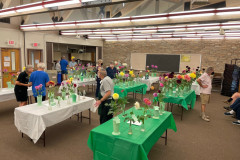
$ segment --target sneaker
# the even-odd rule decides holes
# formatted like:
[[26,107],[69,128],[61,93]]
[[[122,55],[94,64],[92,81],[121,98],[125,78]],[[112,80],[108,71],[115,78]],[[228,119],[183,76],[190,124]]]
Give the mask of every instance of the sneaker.
[[240,122],[236,121],[234,121],[231,123],[238,125],[240,125]]
[[210,118],[209,120],[206,116],[202,116],[202,119],[207,122],[210,122]]
[[228,106],[224,106],[223,108],[226,110],[230,111],[232,109]]
[[230,102],[228,102],[227,100],[222,102],[226,103],[224,104],[230,104]]
[[223,114],[228,115],[234,115],[230,113],[230,112],[226,112]]
[[[204,116],[208,119],[211,117],[206,115]],[[200,117],[202,117],[202,114],[200,114]]]

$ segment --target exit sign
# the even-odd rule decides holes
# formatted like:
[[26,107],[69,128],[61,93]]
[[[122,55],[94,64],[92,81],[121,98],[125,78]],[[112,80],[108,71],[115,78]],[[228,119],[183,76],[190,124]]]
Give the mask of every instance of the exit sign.
[[33,43],[33,45],[32,43],[33,47],[38,47],[38,43]]
[[8,45],[15,45],[15,41],[11,40],[9,40],[8,43]]

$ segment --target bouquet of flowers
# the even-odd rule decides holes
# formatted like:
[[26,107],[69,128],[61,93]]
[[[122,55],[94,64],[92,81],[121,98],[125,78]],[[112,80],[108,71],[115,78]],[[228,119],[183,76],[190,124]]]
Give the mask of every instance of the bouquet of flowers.
[[37,96],[41,96],[42,94],[42,86],[44,85],[41,84],[37,86],[35,86],[36,93],[37,91]]
[[148,120],[146,119],[151,117],[151,114],[148,114],[147,112],[152,104],[152,103],[148,98],[144,98],[144,100],[143,100],[145,104],[144,106],[143,104],[142,111],[143,109],[143,114],[142,115],[138,115],[137,118],[139,122],[142,122],[141,128],[141,132],[142,130],[144,133],[145,129],[145,125],[144,127],[145,121],[146,120]]
[[113,101],[112,99],[111,103],[107,104],[104,105],[109,106],[110,106],[110,109],[108,113],[109,115],[112,114],[113,114],[114,117],[117,116],[118,113],[122,110],[120,105],[119,102],[121,99],[120,97],[119,99],[119,94],[115,93],[113,95]]
[[156,65],[151,65],[151,71],[153,72],[157,72],[158,66]]
[[49,89],[48,94],[50,95],[54,95],[55,91],[55,82],[54,81],[50,81],[49,84]]

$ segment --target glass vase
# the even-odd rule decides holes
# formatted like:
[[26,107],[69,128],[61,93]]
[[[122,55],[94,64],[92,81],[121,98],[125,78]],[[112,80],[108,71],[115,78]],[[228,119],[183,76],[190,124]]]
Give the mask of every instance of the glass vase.
[[168,89],[168,96],[172,96],[173,94],[173,89],[174,88],[170,87]]
[[159,107],[158,106],[154,106],[153,119],[159,119]]
[[70,97],[68,94],[67,99],[67,103],[68,105],[71,104]]
[[8,81],[7,84],[8,88],[12,88],[12,86],[11,81]]
[[130,121],[130,123],[128,133],[130,135],[132,135],[133,134],[132,129],[132,125]]
[[82,82],[84,79],[84,77],[82,75],[80,79]]
[[63,91],[62,94],[62,99],[65,100],[66,98],[66,92]]
[[143,120],[141,126],[141,131],[144,132],[145,132],[145,125]]
[[154,77],[157,77],[157,73],[154,73]]
[[42,106],[42,95],[38,95],[37,98],[37,102],[38,106]]
[[151,73],[151,76],[154,77],[154,73]]
[[118,116],[117,116],[113,118],[113,130],[112,134],[115,135],[120,135],[119,126],[120,128],[120,120]]
[[72,103],[76,103],[77,96],[75,96],[77,95],[73,93],[72,95],[71,93]]
[[162,114],[165,113],[165,103],[164,102],[160,102],[160,115],[164,115]]

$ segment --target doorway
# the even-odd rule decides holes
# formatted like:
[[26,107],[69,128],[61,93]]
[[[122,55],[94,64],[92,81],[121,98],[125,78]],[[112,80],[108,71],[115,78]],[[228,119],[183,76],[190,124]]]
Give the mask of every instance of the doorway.
[[16,75],[18,74],[16,73],[21,71],[20,68],[21,61],[20,56],[20,50],[18,49],[2,48],[1,51],[2,73],[3,78],[2,79],[2,87],[5,88],[7,87],[7,82],[10,81],[14,81],[13,77],[15,77],[12,75]]
[[28,49],[28,64],[33,66],[36,71],[37,69],[37,67],[38,63],[42,62],[42,50],[38,50]]

